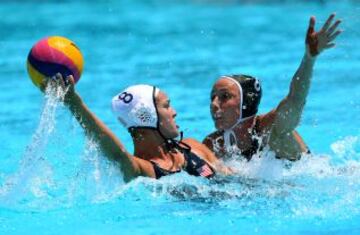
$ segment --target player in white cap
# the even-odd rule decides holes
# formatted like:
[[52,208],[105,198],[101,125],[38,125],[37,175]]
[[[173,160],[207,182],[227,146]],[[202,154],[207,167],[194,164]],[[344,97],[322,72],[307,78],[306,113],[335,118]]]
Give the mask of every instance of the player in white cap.
[[60,86],[67,90],[64,101],[74,116],[85,130],[87,135],[90,136],[96,140],[105,156],[114,161],[119,162],[126,182],[138,176],[144,176],[156,178],[184,171],[191,175],[209,178],[220,172],[225,174],[229,173],[228,168],[224,167],[211,151],[203,144],[193,139],[179,140],[174,139],[181,135],[175,122],[176,112],[170,105],[170,101],[166,94],[154,86],[146,85],[140,85],[130,86],[112,98],[112,108],[119,121],[127,128],[132,137],[134,145],[134,154],[130,154],[124,147],[120,141],[108,127],[92,112],[88,108],[79,95],[74,89],[74,80],[71,75],[64,80],[59,73],[56,79],[51,80],[49,85]]

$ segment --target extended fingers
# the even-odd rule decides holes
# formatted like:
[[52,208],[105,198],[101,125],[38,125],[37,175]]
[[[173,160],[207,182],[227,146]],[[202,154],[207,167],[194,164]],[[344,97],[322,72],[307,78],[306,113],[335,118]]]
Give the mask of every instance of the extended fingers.
[[66,77],[65,81],[67,85],[74,85],[75,84],[75,80],[73,76],[74,75],[70,75]]
[[48,79],[44,78],[43,80],[42,78],[42,81],[39,86],[40,90],[43,92],[45,92],[46,88],[48,84]]
[[335,46],[335,43],[329,43],[325,45],[324,48],[326,49],[331,48]]
[[342,33],[342,30],[337,30],[337,31],[328,37],[329,42],[334,40],[338,35]]
[[330,34],[334,33],[338,26],[341,22],[341,20],[337,20],[327,31],[327,35],[332,35]]
[[56,79],[57,85],[59,85],[64,88],[65,87],[65,83],[63,77],[60,73],[58,73],[55,75]]
[[73,87],[75,83],[75,80],[73,76],[71,75],[70,75],[65,78],[59,73],[58,73],[53,76],[44,78],[40,84],[39,85],[40,90],[43,92],[45,92],[48,87],[53,89],[56,88],[64,89],[67,87]]
[[334,13],[332,14],[331,14],[325,23],[321,30],[323,31],[327,31],[330,26],[332,21],[334,18],[336,14]]
[[47,86],[54,87],[58,86],[58,84],[57,80],[58,80],[56,75],[54,76],[53,76],[47,79]]
[[314,32],[315,22],[315,18],[313,15],[310,19],[308,30],[308,34]]

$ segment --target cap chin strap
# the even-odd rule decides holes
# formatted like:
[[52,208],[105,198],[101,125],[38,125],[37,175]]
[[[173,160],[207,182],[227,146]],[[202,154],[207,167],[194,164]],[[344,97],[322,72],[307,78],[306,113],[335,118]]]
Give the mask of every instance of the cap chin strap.
[[158,127],[157,129],[156,129],[162,138],[163,138],[165,145],[166,150],[169,151],[174,149],[183,150],[191,150],[191,147],[187,144],[183,142],[182,143],[183,137],[183,131],[180,131],[180,140],[178,140],[171,138],[166,138],[162,133]]
[[242,119],[243,96],[243,91],[241,85],[234,79],[230,77],[225,76],[221,77],[230,80],[235,84],[236,84],[239,90],[240,96],[241,94],[240,105],[240,113],[239,117],[237,121],[234,125],[229,128],[224,130],[224,144],[225,148],[228,153],[238,152],[241,150],[238,148],[238,144],[236,135],[233,129],[245,121],[255,116],[255,115],[250,116]]
[[234,131],[234,128],[241,124],[245,121],[249,119],[254,117],[256,115],[253,115],[246,118],[241,119],[240,117],[238,120],[231,128],[227,129],[224,130],[224,145],[227,152],[231,153],[235,152],[239,152],[240,150],[238,147],[238,141],[236,135]]

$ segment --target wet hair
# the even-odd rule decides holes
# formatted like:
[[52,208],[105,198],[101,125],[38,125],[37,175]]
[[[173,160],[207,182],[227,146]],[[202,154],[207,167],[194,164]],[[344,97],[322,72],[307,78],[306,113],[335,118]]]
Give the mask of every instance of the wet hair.
[[229,77],[233,79],[240,84],[243,93],[242,96],[243,99],[242,104],[242,118],[246,118],[255,115],[258,111],[258,106],[259,106],[262,94],[262,90],[261,85],[258,79],[254,77],[249,75],[240,74],[238,75],[227,75],[224,77]]

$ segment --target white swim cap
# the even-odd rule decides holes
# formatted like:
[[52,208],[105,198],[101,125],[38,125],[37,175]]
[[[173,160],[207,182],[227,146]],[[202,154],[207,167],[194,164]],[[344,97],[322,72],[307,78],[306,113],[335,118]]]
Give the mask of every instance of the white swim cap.
[[115,114],[120,122],[127,128],[136,127],[158,128],[158,118],[156,106],[155,102],[155,98],[159,91],[159,89],[153,86],[140,84],[129,87],[112,98],[112,109]]

